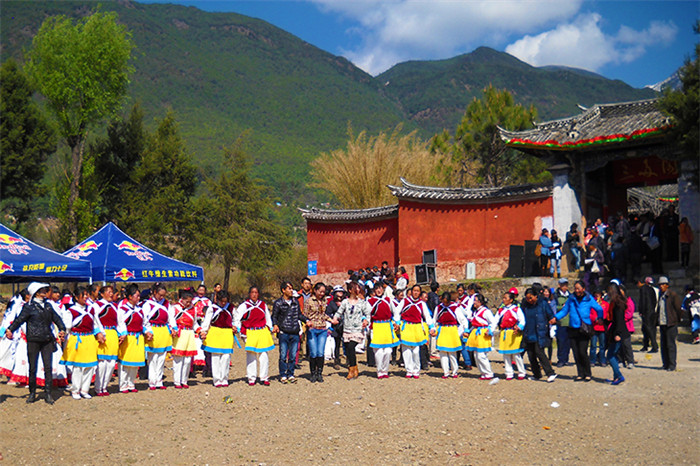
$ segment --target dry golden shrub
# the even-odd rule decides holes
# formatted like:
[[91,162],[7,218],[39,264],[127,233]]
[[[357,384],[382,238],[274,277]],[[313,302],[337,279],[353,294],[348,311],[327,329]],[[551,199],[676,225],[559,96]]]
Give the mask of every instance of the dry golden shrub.
[[364,130],[355,137],[351,129],[348,130],[348,142],[346,148],[322,154],[311,163],[311,186],[323,189],[331,193],[338,202],[341,208],[352,209],[360,209],[393,204],[397,201],[386,186],[400,184],[400,176],[418,185],[435,185],[440,183],[441,155],[432,154],[429,149],[427,143],[419,138],[416,131],[404,135],[400,134],[403,126],[399,125],[391,133],[383,132],[371,138]]

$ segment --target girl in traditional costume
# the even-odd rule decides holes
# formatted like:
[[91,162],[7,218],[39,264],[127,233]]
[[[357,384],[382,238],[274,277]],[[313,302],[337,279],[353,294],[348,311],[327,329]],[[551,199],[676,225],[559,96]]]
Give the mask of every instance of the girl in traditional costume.
[[163,382],[166,354],[172,350],[172,336],[177,333],[177,327],[173,316],[170,312],[170,305],[166,298],[167,292],[166,287],[158,282],[153,287],[151,295],[142,306],[144,318],[149,322],[153,333],[153,339],[146,342],[145,349],[147,358],[149,386],[149,390],[165,389]]
[[389,378],[389,367],[391,360],[392,349],[399,345],[399,339],[396,334],[398,327],[398,321],[394,321],[394,308],[392,300],[389,296],[385,297],[382,283],[378,281],[373,290],[373,296],[368,297],[367,301],[371,308],[370,315],[371,341],[370,346],[374,352],[378,379]]
[[141,309],[138,305],[140,298],[139,288],[134,284],[129,284],[126,289],[126,298],[120,302],[117,308],[119,321],[119,326],[123,325],[126,330],[126,336],[120,344],[118,353],[120,393],[138,392],[134,384],[139,367],[145,366],[145,340],[153,340],[153,335],[149,322],[145,319]]
[[173,360],[173,373],[174,387],[177,389],[185,389],[189,388],[188,381],[192,359],[197,353],[196,336],[200,332],[201,328],[197,321],[196,311],[192,305],[193,293],[188,290],[181,290],[179,293],[179,302],[171,306],[171,313],[174,317],[177,327],[177,332],[173,339],[173,347],[171,353]]
[[400,338],[402,349],[403,360],[406,370],[406,378],[419,378],[420,372],[420,346],[427,343],[429,334],[435,337],[436,333],[434,326],[429,310],[425,302],[420,299],[421,289],[419,285],[414,285],[411,290],[411,295],[405,298],[402,302],[400,308],[395,310],[394,319],[400,321]]
[[244,338],[246,354],[246,361],[247,367],[246,372],[249,385],[254,386],[258,377],[263,385],[269,386],[269,363],[268,352],[274,348],[274,343],[271,332],[273,327],[270,313],[264,301],[259,300],[259,288],[253,285],[249,290],[249,297],[237,309],[234,316],[234,324]]
[[94,303],[92,309],[93,313],[99,320],[104,330],[105,336],[105,342],[98,344],[97,353],[98,363],[95,376],[95,391],[97,396],[109,396],[107,388],[111,380],[117,362],[120,343],[126,338],[126,327],[120,324],[117,309],[113,301],[114,295],[114,288],[110,285],[100,288],[100,299]]
[[202,350],[211,354],[211,366],[213,383],[215,387],[223,387],[228,386],[228,377],[231,354],[233,353],[234,335],[237,331],[233,324],[233,315],[229,301],[228,291],[219,291],[217,295],[217,302],[207,308],[200,335],[202,339]]
[[461,337],[469,325],[461,310],[460,304],[452,301],[450,292],[444,292],[441,297],[441,301],[435,312],[435,318],[437,329],[437,334],[436,347],[440,354],[441,366],[443,370],[443,379],[450,378],[458,378],[458,372],[457,351],[461,351],[462,347]]
[[74,399],[91,398],[88,392],[98,363],[97,353],[99,344],[105,343],[105,334],[99,319],[95,317],[87,306],[88,290],[81,286],[76,288],[74,295],[75,304],[68,309],[72,317],[70,325],[70,335],[68,339],[61,363],[71,367],[71,394]]
[[497,338],[498,352],[503,355],[506,380],[511,380],[514,378],[513,367],[514,360],[518,370],[518,380],[523,380],[526,374],[522,356],[523,349],[522,346],[523,330],[525,327],[525,317],[520,307],[515,301],[515,295],[510,292],[506,292],[503,296],[502,300],[503,304],[498,310],[492,325],[491,331],[495,334],[500,331]]
[[477,365],[481,373],[480,380],[489,380],[493,378],[493,374],[487,354],[491,349],[491,332],[490,328],[493,323],[494,319],[492,311],[486,307],[486,300],[482,294],[476,293],[473,299],[472,311],[469,317],[470,331],[466,346],[468,350],[474,352]]

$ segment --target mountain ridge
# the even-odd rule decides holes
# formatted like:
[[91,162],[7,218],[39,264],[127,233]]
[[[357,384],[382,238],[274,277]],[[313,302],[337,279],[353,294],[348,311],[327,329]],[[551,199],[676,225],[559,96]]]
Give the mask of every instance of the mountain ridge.
[[[325,195],[309,188],[309,162],[322,153],[345,147],[349,125],[356,134],[366,129],[371,135],[403,123],[405,131],[417,129],[425,139],[444,129],[454,131],[470,101],[489,84],[510,90],[516,102],[538,107],[538,121],[568,116],[578,111],[577,103],[583,105],[647,98],[656,94],[652,90],[635,89],[622,82],[587,75],[581,70],[536,68],[505,53],[485,47],[449,59],[400,63],[374,78],[344,58],[329,53],[265,21],[234,13],[215,13],[174,4],[143,4],[126,0],[101,3],[101,11],[114,11],[131,32],[137,47],[134,56],[135,72],[124,109],[140,100],[148,123],[174,109],[188,151],[206,173],[214,173],[225,148],[245,131],[251,131],[249,147],[254,161],[254,173],[274,188],[276,197],[288,202],[316,202]],[[84,1],[3,2],[0,20],[0,59],[20,58],[45,17],[59,13],[75,18],[92,13],[96,4]]]

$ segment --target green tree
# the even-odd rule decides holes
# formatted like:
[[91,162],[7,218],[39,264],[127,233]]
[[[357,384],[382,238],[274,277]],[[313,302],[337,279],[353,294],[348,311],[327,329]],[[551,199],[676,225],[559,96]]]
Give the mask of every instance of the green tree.
[[506,90],[499,90],[490,85],[483,90],[483,99],[474,99],[468,106],[464,115],[453,136],[446,131],[433,137],[430,146],[431,151],[447,155],[441,168],[451,182],[464,186],[482,185],[495,186],[543,181],[549,176],[543,162],[507,147],[500,138],[498,126],[512,130],[523,130],[530,127],[537,114],[536,109],[532,106],[528,109],[519,104],[515,105],[512,95]]
[[78,227],[75,215],[82,173],[83,151],[88,131],[105,118],[114,115],[120,107],[133,69],[128,63],[134,46],[130,34],[123,25],[118,24],[116,13],[104,13],[96,12],[73,24],[72,20],[64,16],[49,17],[43,23],[33,41],[29,51],[26,72],[38,89],[45,97],[47,106],[57,120],[59,132],[69,148],[71,153],[69,193],[67,201],[67,218],[71,241],[76,242],[78,238]]
[[270,220],[270,202],[267,196],[267,189],[262,185],[260,180],[251,178],[250,174],[251,164],[243,146],[243,136],[232,147],[225,151],[224,161],[216,178],[207,178],[205,183],[207,192],[194,203],[190,244],[195,252],[201,256],[220,261],[224,268],[223,288],[228,289],[230,274],[233,268],[239,269],[258,279],[263,271],[275,262],[281,252],[289,246],[289,240],[285,230]]
[[95,159],[95,178],[97,183],[101,188],[102,203],[99,216],[102,223],[119,220],[122,205],[127,202],[136,189],[136,183],[133,168],[139,164],[145,152],[148,134],[143,125],[143,112],[139,104],[135,104],[126,118],[119,118],[112,121],[108,126],[106,136],[97,140],[89,146],[87,153]]
[[192,164],[180,136],[177,122],[173,113],[169,111],[158,126],[154,134],[148,138],[143,157],[138,165],[130,170],[132,182],[124,192],[120,209],[120,224],[149,246],[172,254],[181,242],[183,232],[186,228],[191,197],[194,195],[197,184],[197,170]]
[[[694,59],[687,58],[683,66],[679,69],[678,74],[681,84],[680,89],[666,91],[663,97],[659,101],[661,109],[672,116],[673,121],[672,136],[679,144],[683,151],[684,157],[696,160],[700,151],[699,123],[700,109],[700,42],[695,44],[695,55]],[[695,34],[700,34],[700,19],[694,25]]]
[[0,68],[0,208],[3,213],[11,215],[17,223],[27,222],[32,210],[31,204],[34,199],[43,193],[44,189],[40,184],[45,171],[45,162],[48,156],[55,151],[56,143],[54,134],[41,111],[32,100],[32,89],[27,79],[15,61],[10,58]]
[[[87,153],[83,160],[81,181],[78,196],[74,204],[74,214],[73,219],[79,240],[85,238],[94,233],[96,225],[98,225],[102,202],[101,194],[102,188],[96,170],[96,162],[93,154]],[[51,235],[53,247],[59,250],[65,250],[75,245],[69,226],[69,219],[70,178],[64,168],[60,175],[58,181],[54,186],[54,198],[52,204],[55,203],[53,211],[59,220],[59,229]]]

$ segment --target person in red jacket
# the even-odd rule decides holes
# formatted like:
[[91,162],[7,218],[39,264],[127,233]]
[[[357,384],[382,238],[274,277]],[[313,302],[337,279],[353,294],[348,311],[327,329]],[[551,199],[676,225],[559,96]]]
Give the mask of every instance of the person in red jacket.
[[607,367],[607,361],[605,356],[606,344],[604,318],[608,320],[608,303],[603,299],[601,290],[597,289],[592,293],[596,301],[603,309],[604,319],[597,318],[597,312],[592,308],[590,312],[590,318],[593,325],[594,334],[592,335],[590,345],[590,362],[596,366]]

